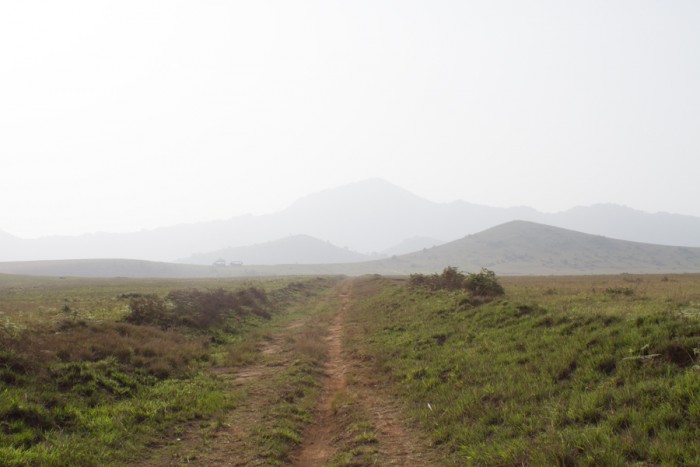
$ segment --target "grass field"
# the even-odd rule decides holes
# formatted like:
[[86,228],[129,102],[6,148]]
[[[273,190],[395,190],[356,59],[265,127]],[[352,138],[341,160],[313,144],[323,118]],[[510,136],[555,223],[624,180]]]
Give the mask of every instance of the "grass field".
[[[266,331],[298,313],[299,306],[315,301],[333,283],[333,279],[213,280],[162,280],[29,278],[3,275],[0,279],[0,457],[2,465],[98,465],[131,462],[144,456],[144,449],[178,437],[188,425],[213,426],[247,397],[246,388],[233,389],[208,369],[216,366],[249,364],[259,358],[255,343],[265,338]],[[160,300],[173,291],[185,291],[186,298],[214,295],[208,292],[193,295],[192,288],[202,291],[219,291],[216,296],[239,299],[241,291],[253,291],[264,300],[259,303],[247,302],[237,308],[233,303],[220,321],[209,323],[189,319],[166,326],[127,323],[133,300],[145,297]],[[301,357],[299,365],[280,377],[277,386],[295,385],[314,369]],[[283,425],[285,417],[270,417]],[[277,442],[276,449],[281,451],[285,444]],[[271,404],[268,410],[280,410],[277,405]]]
[[527,277],[502,279],[507,295],[490,301],[476,300],[464,291],[430,291],[408,288],[405,280],[367,279],[355,286],[364,300],[355,302],[351,317],[359,331],[350,340],[350,347],[374,360],[375,376],[387,382],[406,404],[411,415],[431,435],[433,443],[449,450],[453,463],[487,465],[615,465],[627,464],[700,465],[700,368],[697,364],[700,350],[700,276],[617,276],[587,277]]
[[[340,283],[338,278],[309,278],[184,280],[31,278],[0,275],[0,457],[2,465],[153,465],[195,463],[203,466],[235,460],[240,465],[289,465],[309,448],[309,427],[316,425],[333,432],[326,465],[364,465],[398,459],[414,439],[429,446],[423,465],[700,465],[700,275],[622,275],[608,276],[544,277],[499,277],[506,294],[485,298],[464,290],[432,290],[414,285],[406,278],[367,276]],[[394,406],[412,422],[402,428]],[[329,354],[330,332],[341,346]],[[332,360],[343,379],[329,377]],[[319,400],[328,404],[324,418],[319,420]],[[387,426],[402,436],[403,440],[387,437]],[[341,381],[342,390],[327,391]]]

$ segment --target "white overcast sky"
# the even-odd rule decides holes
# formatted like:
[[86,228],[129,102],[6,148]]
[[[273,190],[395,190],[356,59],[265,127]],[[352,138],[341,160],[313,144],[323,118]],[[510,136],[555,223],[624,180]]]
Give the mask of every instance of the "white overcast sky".
[[562,1],[439,1],[297,1],[1,0],[0,5],[0,230],[22,237],[102,231],[116,232],[280,210],[304,194],[378,176],[434,201],[463,200],[495,206],[528,205],[547,212],[601,202],[617,203],[652,212],[665,211],[700,216],[700,0]]

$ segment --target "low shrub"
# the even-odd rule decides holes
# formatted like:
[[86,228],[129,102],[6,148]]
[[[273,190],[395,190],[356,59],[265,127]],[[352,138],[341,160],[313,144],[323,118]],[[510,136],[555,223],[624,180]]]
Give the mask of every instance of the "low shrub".
[[499,282],[494,272],[483,267],[480,273],[469,273],[464,282],[465,288],[477,296],[497,296],[505,294],[505,290]]
[[175,316],[169,308],[164,300],[156,296],[142,296],[131,298],[129,304],[130,314],[125,317],[125,321],[133,324],[142,325],[146,324],[159,326],[163,328],[167,328],[175,324]]
[[492,297],[502,295],[506,292],[499,282],[494,272],[488,269],[484,268],[478,273],[470,273],[466,275],[460,272],[454,267],[446,267],[441,274],[423,275],[425,274],[412,274],[409,279],[409,287],[416,288],[425,288],[433,291],[440,290],[467,290],[477,297]]
[[627,287],[609,287],[605,289],[605,293],[609,295],[622,295],[629,296],[634,295],[634,289]]
[[414,287],[426,288],[430,290],[455,290],[464,289],[467,276],[454,267],[448,266],[443,271],[441,274],[424,275],[425,274],[412,274],[409,279],[409,286]]

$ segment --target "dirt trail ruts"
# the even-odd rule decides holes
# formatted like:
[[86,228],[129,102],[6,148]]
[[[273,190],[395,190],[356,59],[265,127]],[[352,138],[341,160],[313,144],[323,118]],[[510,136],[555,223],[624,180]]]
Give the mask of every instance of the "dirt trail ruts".
[[[213,466],[240,466],[255,465],[257,460],[241,457],[240,453],[252,451],[242,449],[251,438],[249,430],[259,422],[264,406],[273,394],[265,381],[272,377],[290,358],[283,350],[281,334],[277,334],[260,344],[259,352],[264,356],[263,362],[245,367],[217,367],[210,370],[219,377],[228,382],[233,390],[245,388],[248,392],[245,402],[228,413],[218,429],[203,436],[201,428],[196,425],[191,425],[179,436],[174,444],[160,446],[153,457],[134,465],[147,466],[171,466],[187,464]],[[302,326],[304,322],[295,322],[288,325],[285,330],[295,329]]]
[[243,448],[250,442],[251,436],[250,429],[259,423],[264,407],[273,395],[272,390],[265,382],[274,375],[285,362],[279,337],[264,343],[260,352],[265,356],[265,362],[223,375],[231,380],[231,384],[235,387],[245,387],[249,393],[245,403],[231,412],[223,424],[223,428],[217,431],[196,460],[194,465],[221,466],[240,466],[257,465],[257,460],[241,457],[241,453],[250,451]]
[[[307,430],[302,443],[291,460],[295,466],[323,466],[341,450],[344,437],[342,425],[333,411],[333,403],[337,396],[347,392],[356,403],[356,407],[376,428],[377,446],[382,465],[419,466],[446,465],[444,461],[438,461],[424,439],[406,423],[395,400],[375,384],[371,362],[345,354],[343,344],[346,328],[345,317],[351,304],[353,281],[348,279],[341,286],[339,293],[340,303],[330,323],[326,337],[327,359],[324,369],[325,374],[315,418]],[[236,466],[263,465],[262,459],[255,457],[247,458],[241,453],[249,453],[254,456],[256,451],[251,430],[260,422],[265,406],[274,395],[267,381],[294,359],[294,352],[286,346],[284,340],[288,332],[303,327],[309,318],[288,324],[283,331],[276,333],[258,348],[263,357],[262,362],[244,368],[226,367],[211,369],[221,378],[228,381],[233,390],[244,388],[248,392],[245,401],[226,415],[218,428],[203,435],[200,427],[193,425],[185,429],[176,442],[172,441],[160,446],[154,446],[156,452],[150,459],[133,465],[157,466],[191,464],[196,465]]]
[[[420,466],[442,465],[429,449],[425,440],[408,428],[398,406],[388,395],[384,394],[375,387],[371,375],[372,369],[364,362],[345,355],[343,351],[343,340],[345,332],[344,318],[351,303],[352,291],[352,281],[347,281],[340,294],[341,302],[337,314],[332,322],[327,339],[328,345],[328,361],[325,369],[326,377],[316,419],[307,432],[303,443],[295,459],[294,465],[305,467],[320,466],[325,465],[339,449],[333,444],[344,436],[333,412],[333,401],[337,396],[346,391],[352,395],[359,405],[357,409],[362,411],[376,428],[379,452],[383,465]],[[348,384],[347,374],[350,374],[352,383]]]
[[343,316],[350,300],[351,282],[346,282],[340,294],[341,302],[339,310],[329,327],[329,332],[326,338],[328,346],[328,360],[325,366],[326,377],[319,405],[317,418],[306,434],[305,439],[295,461],[295,465],[304,466],[316,466],[321,465],[331,457],[335,451],[333,447],[333,440],[336,434],[336,425],[333,418],[332,405],[335,396],[346,389],[346,366],[342,354]]
[[369,416],[378,431],[379,450],[382,455],[384,465],[417,466],[434,466],[451,465],[446,459],[442,458],[430,447],[426,437],[410,427],[405,418],[401,414],[401,409],[397,402],[375,385],[370,375],[372,371],[366,362],[354,360],[352,366],[352,373],[354,377],[354,382],[351,388],[365,413]]

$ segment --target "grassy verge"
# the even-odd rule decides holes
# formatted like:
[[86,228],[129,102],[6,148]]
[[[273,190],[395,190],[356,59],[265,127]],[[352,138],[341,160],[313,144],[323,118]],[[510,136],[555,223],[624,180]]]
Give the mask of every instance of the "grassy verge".
[[408,402],[413,417],[430,433],[434,444],[441,444],[454,454],[459,463],[486,465],[617,465],[631,463],[690,465],[700,464],[700,372],[697,364],[700,345],[700,319],[696,309],[700,293],[697,277],[619,277],[507,280],[506,297],[482,304],[465,292],[411,290],[400,282],[374,278],[356,286],[356,296],[367,296],[352,308],[352,319],[364,327],[365,338],[356,343],[373,357],[377,376],[392,386],[397,394]]
[[[228,359],[243,361],[253,358],[254,341],[265,336],[264,329],[290,306],[312,298],[331,283],[317,279],[256,282],[253,286],[246,282],[183,282],[72,280],[15,278],[0,284],[0,309],[7,321],[0,329],[0,455],[3,465],[91,465],[122,464],[138,458],[146,445],[176,439],[186,423],[210,424],[247,397],[244,390],[235,390],[205,370]],[[203,312],[206,319],[213,304],[185,308],[183,296],[188,306],[204,297],[236,299],[230,307],[217,309],[215,319],[167,321],[166,326],[158,322],[123,322],[128,313],[130,300],[152,297],[158,311],[173,290],[185,290],[180,302],[167,302],[167,311],[188,316]],[[213,292],[192,292],[202,285],[215,285]],[[265,299],[252,302],[248,290]]]

